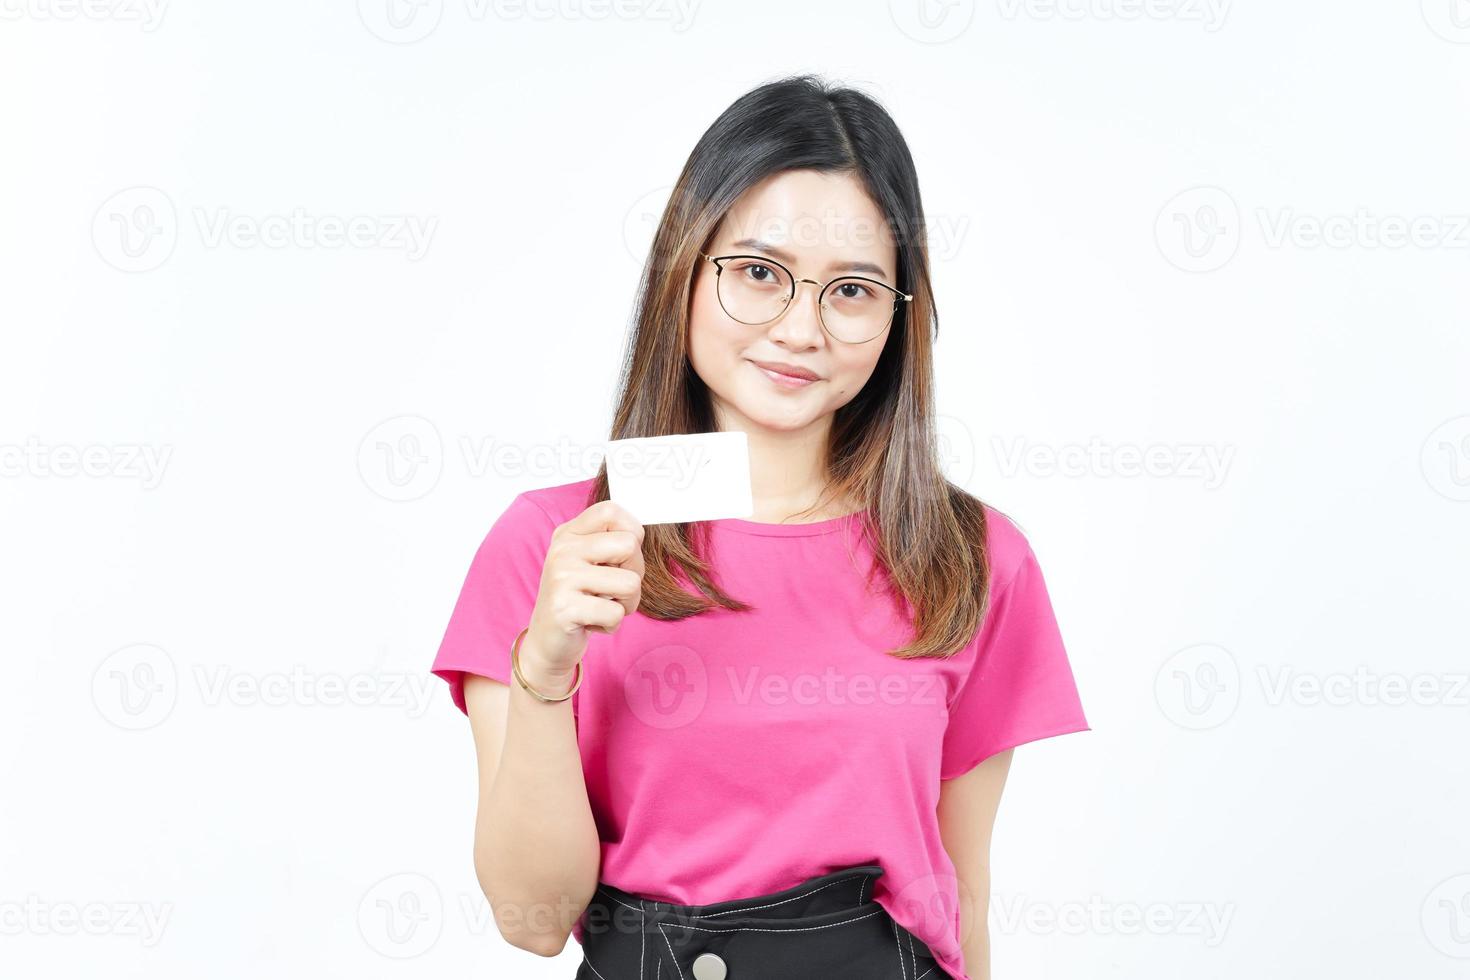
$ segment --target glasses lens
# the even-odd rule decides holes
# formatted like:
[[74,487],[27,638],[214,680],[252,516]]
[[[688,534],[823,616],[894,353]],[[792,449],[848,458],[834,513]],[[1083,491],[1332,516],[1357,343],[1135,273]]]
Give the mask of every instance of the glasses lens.
[[790,277],[781,267],[748,257],[737,257],[723,262],[718,279],[718,295],[724,311],[735,320],[750,324],[764,323],[778,316],[786,307],[792,294],[792,282]]
[[859,279],[839,279],[829,285],[822,297],[822,316],[824,325],[832,335],[845,342],[860,343],[872,339],[881,333],[892,319],[897,303],[894,293],[884,287]]

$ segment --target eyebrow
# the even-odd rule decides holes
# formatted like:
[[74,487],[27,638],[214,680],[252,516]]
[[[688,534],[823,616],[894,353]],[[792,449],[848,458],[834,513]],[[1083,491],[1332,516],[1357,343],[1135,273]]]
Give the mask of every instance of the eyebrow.
[[[886,280],[890,278],[885,269],[870,262],[858,261],[834,263],[829,267],[829,271],[840,272],[867,273]],[[732,243],[735,248],[747,248],[765,252],[784,262],[794,265],[796,261],[793,256],[768,243],[755,239],[746,238]]]

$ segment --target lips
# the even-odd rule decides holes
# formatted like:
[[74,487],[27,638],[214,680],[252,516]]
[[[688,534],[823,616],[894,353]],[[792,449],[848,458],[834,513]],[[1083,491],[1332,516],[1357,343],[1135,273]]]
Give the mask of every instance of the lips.
[[820,380],[820,376],[808,369],[780,362],[770,362],[758,360],[751,360],[757,366],[772,372],[792,378],[807,381]]

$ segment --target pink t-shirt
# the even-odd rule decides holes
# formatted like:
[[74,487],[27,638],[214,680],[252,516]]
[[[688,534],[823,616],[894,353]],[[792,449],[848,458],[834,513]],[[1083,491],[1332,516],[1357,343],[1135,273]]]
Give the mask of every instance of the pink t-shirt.
[[[583,663],[585,680],[571,700],[588,793],[602,843],[600,879],[658,902],[706,904],[772,892],[849,865],[881,863],[873,898],[933,950],[941,967],[957,980],[968,980],[962,961],[958,878],[942,843],[936,813],[941,781],[961,775],[992,755],[1025,742],[1089,729],[1039,567],[1026,539],[1006,517],[987,508],[992,579],[989,611],[974,640],[949,659],[900,659],[884,654],[912,638],[908,606],[880,569],[872,593],[864,583],[873,555],[861,531],[862,513],[813,523],[780,525],[732,519],[709,522],[715,579],[729,594],[756,606],[743,614],[720,609],[672,623],[633,614],[611,635],[591,634]],[[431,671],[449,683],[455,705],[464,710],[463,671],[512,683],[509,645],[529,620],[551,531],[586,508],[593,479],[519,493],[494,523],[474,557]]]

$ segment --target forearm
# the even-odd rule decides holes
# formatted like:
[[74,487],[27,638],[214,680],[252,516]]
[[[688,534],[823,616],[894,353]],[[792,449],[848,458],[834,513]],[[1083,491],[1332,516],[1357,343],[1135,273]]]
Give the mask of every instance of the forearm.
[[987,871],[977,875],[977,886],[973,901],[968,907],[968,911],[962,911],[962,948],[966,972],[971,980],[990,980],[990,943],[988,929],[988,913],[990,889],[989,875]]
[[[480,883],[492,905],[500,933],[513,945],[547,956],[557,955],[564,947],[572,926],[593,895],[600,869],[600,844],[587,793],[570,700],[552,703],[540,701],[511,678],[504,743],[494,781],[481,800],[477,815],[475,867]],[[536,690],[555,697],[571,689],[577,675],[543,669],[528,635],[520,654],[521,673]]]

